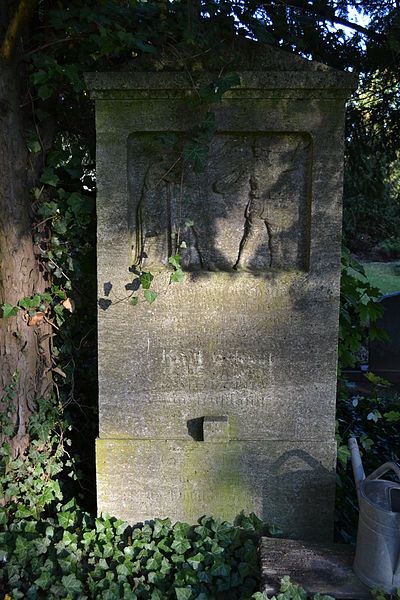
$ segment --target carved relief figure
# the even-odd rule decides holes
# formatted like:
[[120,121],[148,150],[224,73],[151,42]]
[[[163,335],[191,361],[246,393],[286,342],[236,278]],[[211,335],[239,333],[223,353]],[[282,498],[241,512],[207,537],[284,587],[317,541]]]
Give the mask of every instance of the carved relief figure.
[[252,151],[245,163],[238,166],[213,183],[213,191],[225,198],[235,192],[240,192],[237,200],[243,208],[241,214],[245,219],[236,259],[232,265],[233,269],[266,270],[273,268],[293,268],[298,264],[299,213],[304,192],[304,165],[298,160],[300,151],[304,146],[304,141],[294,141],[288,136],[259,136],[249,139],[248,144]]
[[296,167],[296,157],[299,145],[285,150],[256,140],[253,145],[253,160],[250,171],[249,184],[250,188],[248,205],[246,205],[244,230],[240,245],[238,258],[234,268],[263,269],[270,267],[277,268],[286,268],[295,266],[297,259],[297,251],[299,198],[296,192],[296,182],[292,180]]
[[181,252],[183,266],[190,269],[215,270],[242,270],[267,271],[271,269],[291,269],[303,266],[305,227],[307,223],[307,170],[309,166],[309,143],[300,135],[274,134],[264,135],[217,136],[213,143],[206,170],[189,183],[189,177],[184,173],[183,188],[177,194],[177,185],[166,175],[173,161],[172,157],[147,157],[139,167],[135,165],[136,172],[131,185],[132,197],[138,197],[132,227],[135,232],[135,261],[141,261],[142,266],[168,265],[168,258],[178,250],[176,243],[177,238],[185,241],[186,249]]

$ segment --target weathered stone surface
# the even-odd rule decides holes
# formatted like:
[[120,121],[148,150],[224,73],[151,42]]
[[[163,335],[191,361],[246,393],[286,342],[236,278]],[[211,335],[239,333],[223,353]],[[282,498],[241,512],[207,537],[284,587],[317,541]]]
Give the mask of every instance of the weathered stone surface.
[[189,270],[226,271],[245,269],[254,271],[308,269],[310,214],[310,188],[312,139],[301,134],[257,134],[253,135],[217,134],[212,142],[204,172],[199,174],[185,170],[182,177],[183,185],[176,194],[177,182],[163,179],[175,157],[167,153],[164,146],[155,149],[154,136],[149,134],[134,135],[128,139],[129,188],[130,198],[129,208],[130,226],[135,238],[134,263],[138,263],[143,255],[142,268],[149,269],[168,265],[168,257],[179,251],[179,243],[185,241],[186,249],[182,252],[182,265]]
[[323,540],[332,536],[331,517],[334,506],[332,491],[332,473],[335,467],[335,443],[326,444],[301,442],[222,441],[210,442],[167,440],[97,439],[97,484],[101,502],[101,510],[129,520],[135,515],[135,520],[142,521],[158,517],[194,523],[204,514],[212,514],[232,521],[243,509],[247,513],[254,511],[267,523],[283,527],[289,536],[311,539]]
[[269,596],[279,592],[281,579],[289,574],[292,582],[301,585],[308,593],[310,597],[317,593],[330,595],[337,599],[362,600],[371,598],[371,591],[358,578],[353,572],[354,552],[354,547],[342,544],[319,544],[302,541],[295,541],[287,539],[273,539],[263,537],[260,542],[259,548],[261,568],[261,590],[267,592]]
[[[100,437],[119,437],[188,439],[188,420],[208,415],[229,415],[233,439],[310,439],[319,440],[332,438],[334,431],[336,368],[336,348],[327,335],[328,329],[337,327],[337,312],[330,292],[326,289],[318,303],[308,285],[306,276],[278,274],[265,278],[246,273],[220,273],[202,274],[196,273],[179,283],[167,285],[168,277],[158,276],[154,287],[160,292],[156,302],[150,306],[144,303],[132,308],[127,302],[112,306],[102,314],[102,328],[99,332],[99,349],[102,372],[100,380]],[[127,323],[135,317],[135,329],[127,332]]]
[[[97,454],[99,510],[106,510],[133,521],[159,516],[195,521],[203,512],[232,519],[243,508],[283,527],[287,534],[318,539],[331,535],[335,478],[335,449],[334,434],[340,259],[344,101],[355,84],[355,77],[267,48],[259,61],[251,50],[248,65],[239,65],[240,85],[229,91],[214,111],[216,129],[202,173],[194,173],[169,149],[165,139],[183,140],[183,134],[199,120],[187,97],[194,93],[183,73],[113,73],[89,75],[88,82],[96,101],[98,215],[98,276],[100,304],[99,317],[99,432]],[[152,288],[159,293],[153,305],[141,302],[133,308],[124,298],[138,286],[132,269],[153,272]],[[186,274],[182,283],[169,283],[171,272],[167,259],[179,249]],[[175,180],[167,177],[178,160]]]

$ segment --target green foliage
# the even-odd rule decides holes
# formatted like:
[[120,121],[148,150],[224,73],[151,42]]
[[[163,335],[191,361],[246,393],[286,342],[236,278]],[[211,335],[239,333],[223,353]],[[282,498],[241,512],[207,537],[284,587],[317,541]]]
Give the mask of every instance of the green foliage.
[[396,235],[396,237],[384,239],[379,244],[379,249],[383,255],[387,258],[400,257],[400,237]]
[[337,427],[338,459],[336,501],[337,510],[335,519],[337,535],[345,542],[355,542],[358,517],[358,505],[355,487],[350,461],[350,453],[347,447],[349,437],[355,437],[359,440],[360,449],[366,474],[371,472],[386,461],[399,461],[400,435],[399,424],[400,418],[399,397],[384,380],[368,373],[368,380],[375,385],[374,392],[369,395],[354,395],[352,384],[340,384],[337,402]]
[[[175,271],[172,275],[171,273],[170,281],[173,282],[179,282],[183,280],[184,279],[184,275],[180,262],[181,256],[177,253],[173,256],[169,257],[169,264],[170,264],[174,267]],[[182,243],[181,246],[182,248]]]
[[342,253],[341,288],[340,316],[339,325],[339,369],[356,365],[355,353],[361,346],[369,334],[370,339],[387,339],[384,331],[373,324],[383,313],[383,309],[378,300],[381,294],[380,290],[371,286],[362,266],[350,256],[350,252],[347,248],[343,248]]
[[[65,435],[69,428],[60,405],[53,396],[48,400],[41,397],[38,401],[38,410],[30,417],[28,431],[30,438],[30,443],[24,455],[15,457],[12,452],[12,447],[9,442],[5,442],[0,449],[0,497],[4,500],[0,511],[0,520],[25,518],[32,516],[37,518],[57,501],[62,499],[59,477],[62,471],[66,470],[71,477],[75,478],[73,463],[65,447],[68,442]],[[18,374],[15,373],[11,384],[6,387],[6,392],[2,399],[4,406],[0,416],[2,433],[10,439],[16,434],[13,416],[16,410],[14,404]]]
[[[1,400],[0,420],[1,428],[1,433],[9,438],[13,436],[15,432],[15,420],[13,416],[16,412],[15,402],[16,394],[16,386],[19,378],[18,369],[13,375],[12,382],[5,386],[5,393]],[[5,447],[0,449],[0,455],[4,452],[8,453],[8,449]]]
[[353,251],[369,252],[372,247],[387,253],[397,253],[399,248],[396,242],[400,225],[399,181],[400,173],[398,136],[399,132],[398,112],[400,107],[399,87],[390,71],[377,71],[361,78],[360,87],[351,100],[347,114],[347,134],[344,188],[344,215],[343,222],[345,238]]
[[143,294],[145,300],[150,304],[151,304],[155,301],[157,297],[157,293],[156,292],[152,290],[146,289]]
[[371,596],[377,600],[387,600],[387,598],[394,599],[392,600],[400,598],[400,587],[398,587],[396,592],[395,594],[387,595],[385,594],[384,590],[375,587],[371,589]]
[[[281,584],[280,593],[276,596],[271,597],[265,592],[258,592],[252,595],[252,600],[307,600],[308,596],[306,591],[298,584],[292,583],[289,576],[282,577]],[[334,600],[333,596],[323,595],[318,593],[313,596],[313,600]]]
[[3,318],[9,318],[17,315],[18,313],[18,307],[11,304],[7,302],[2,305],[1,308],[3,312]]
[[203,516],[195,526],[177,522],[172,526],[170,519],[159,519],[132,527],[123,521],[106,516],[95,518],[80,509],[73,500],[58,509],[54,516],[38,520],[29,514],[7,521],[4,510],[0,511],[3,527],[0,539],[0,559],[3,563],[4,591],[14,598],[34,597],[59,598],[133,599],[140,598],[166,599],[171,598],[192,600],[217,598],[221,599],[250,598],[257,584],[258,564],[255,534],[221,520]]
[[48,322],[52,323],[56,322],[58,326],[62,325],[65,319],[64,310],[67,306],[69,311],[73,312],[73,305],[70,300],[68,302],[66,293],[57,285],[53,285],[48,292],[31,296],[19,300],[17,306],[6,303],[2,305],[3,314],[3,318],[9,318],[17,315],[20,309],[27,315],[29,323],[33,325],[37,322],[39,322],[45,318]]

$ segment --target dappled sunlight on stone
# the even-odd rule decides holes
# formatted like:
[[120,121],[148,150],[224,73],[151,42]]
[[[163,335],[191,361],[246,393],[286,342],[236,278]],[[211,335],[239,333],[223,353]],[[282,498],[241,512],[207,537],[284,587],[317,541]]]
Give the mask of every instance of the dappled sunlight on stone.
[[[244,509],[280,526],[291,536],[325,539],[332,536],[336,450],[334,431],[338,326],[344,101],[355,84],[355,77],[265,47],[264,59],[239,73],[241,85],[231,89],[214,109],[216,130],[199,170],[184,155],[184,132],[198,122],[184,100],[191,85],[179,74],[94,74],[88,79],[96,99],[98,159],[98,274],[100,290],[111,287],[116,300],[99,312],[99,340],[100,436],[97,442],[98,507],[134,522],[159,516],[194,522],[204,513],[231,519]],[[135,307],[122,300],[127,291],[136,296]],[[143,271],[152,273],[154,279],[142,281]]]

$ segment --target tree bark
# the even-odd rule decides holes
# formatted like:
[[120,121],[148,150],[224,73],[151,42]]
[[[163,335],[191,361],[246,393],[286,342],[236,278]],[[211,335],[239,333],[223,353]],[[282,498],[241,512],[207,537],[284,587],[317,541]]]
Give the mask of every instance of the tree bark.
[[[8,302],[14,305],[22,298],[44,292],[48,285],[46,274],[35,250],[32,235],[32,214],[28,186],[28,158],[20,102],[19,77],[20,69],[16,61],[0,61],[0,305]],[[13,373],[18,369],[19,377],[15,402],[16,412],[10,415],[15,425],[15,434],[10,441],[14,456],[23,455],[29,443],[28,422],[31,415],[35,410],[37,398],[50,394],[51,388],[51,327],[45,321],[31,327],[23,310],[19,310],[17,316],[5,318],[0,315],[0,399],[4,394],[5,386],[11,382]],[[6,439],[0,430],[0,445]],[[5,409],[5,404],[0,402],[0,411]]]

